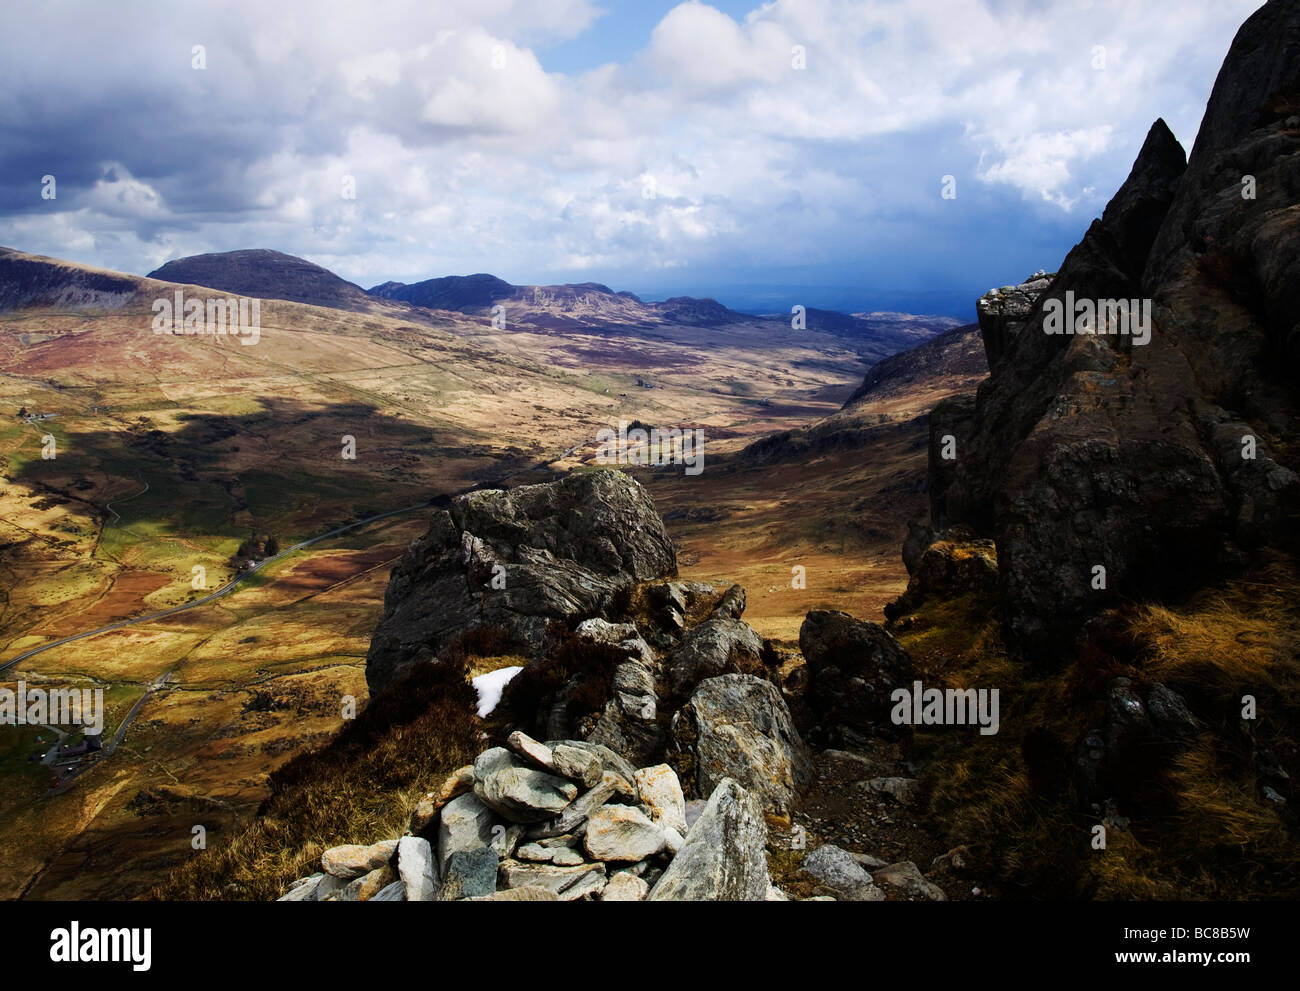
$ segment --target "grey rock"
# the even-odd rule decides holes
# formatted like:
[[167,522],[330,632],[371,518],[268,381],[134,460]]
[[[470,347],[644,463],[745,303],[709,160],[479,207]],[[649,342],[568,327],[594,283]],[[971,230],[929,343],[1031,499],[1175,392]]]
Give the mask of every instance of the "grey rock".
[[923,897],[932,901],[946,901],[947,897],[943,890],[925,878],[915,863],[908,861],[891,864],[874,872],[873,878],[877,884],[893,886],[912,896]]
[[[502,490],[477,490],[454,498],[449,508],[434,512],[427,534],[409,548],[390,578],[382,617],[372,638],[365,671],[372,696],[395,684],[417,663],[436,663],[438,653],[468,630],[481,626],[500,629],[510,645],[534,657],[546,648],[546,622],[600,614],[613,603],[616,593],[637,583],[676,576],[675,548],[645,489],[626,472],[611,469],[570,474],[554,482]],[[504,568],[505,588],[493,588],[494,567]]]
[[[541,887],[552,891],[563,898],[564,894],[589,875],[594,874],[602,885],[607,873],[603,864],[587,864],[571,867],[562,867],[549,864],[527,864],[514,861],[505,861],[500,866],[500,875],[503,886],[510,888],[528,887]],[[580,891],[587,891],[585,886]]]
[[672,719],[668,761],[677,768],[685,790],[696,796],[710,795],[724,778],[732,778],[754,793],[769,811],[786,812],[812,778],[811,760],[780,692],[771,682],[750,675],[730,674],[701,681],[691,698]]
[[375,902],[403,901],[406,900],[406,888],[403,881],[399,880],[390,884],[383,888],[369,900]]
[[398,852],[398,874],[403,885],[404,898],[408,901],[433,901],[438,891],[438,876],[431,844],[423,838],[407,836],[399,839]]
[[595,811],[588,819],[588,826],[585,838],[585,849],[595,860],[636,862],[659,853],[665,846],[666,840],[663,830],[657,826],[640,810],[632,806],[608,805]]
[[915,779],[899,777],[878,777],[866,781],[863,786],[869,792],[888,795],[901,804],[909,804],[916,801],[919,797],[921,788],[919,780]]
[[671,692],[679,698],[704,679],[738,671],[741,664],[755,664],[760,662],[762,651],[762,640],[750,626],[739,619],[724,615],[716,615],[688,631],[681,646],[670,658],[668,678]]
[[603,764],[599,756],[595,753],[564,744],[559,744],[552,750],[552,757],[555,773],[579,783],[585,788],[591,788],[600,782],[603,772]]
[[513,822],[532,823],[548,819],[563,811],[579,793],[577,787],[563,778],[529,767],[504,748],[493,748],[479,755],[474,763],[475,775],[474,793],[484,805]]
[[865,871],[851,853],[837,846],[824,844],[807,855],[801,863],[800,870],[818,883],[832,890],[840,900],[867,901],[882,900],[883,895],[874,890],[872,876]]
[[472,793],[455,798],[444,807],[439,819],[438,834],[438,863],[440,871],[444,872],[453,853],[489,847],[495,838],[493,828],[497,823],[496,816]]
[[861,621],[842,611],[815,610],[808,613],[800,629],[799,642],[808,667],[809,679],[807,699],[824,726],[843,725],[862,731],[894,729],[889,715],[892,708],[891,693],[900,686],[910,685],[914,674],[913,664],[901,645],[878,624]]
[[682,848],[652,888],[649,901],[764,901],[767,893],[768,873],[765,848],[768,835],[760,802],[735,780],[725,778],[714,790],[703,813],[691,830]]
[[495,892],[498,872],[498,859],[495,851],[488,847],[465,851],[457,851],[450,856],[438,895],[438,901],[452,901],[489,895]]

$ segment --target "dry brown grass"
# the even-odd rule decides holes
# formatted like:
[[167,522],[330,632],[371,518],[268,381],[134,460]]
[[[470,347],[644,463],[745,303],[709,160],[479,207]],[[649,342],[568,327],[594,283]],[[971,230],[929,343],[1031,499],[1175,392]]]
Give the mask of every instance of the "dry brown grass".
[[449,772],[471,761],[480,748],[481,721],[474,715],[475,695],[461,663],[418,666],[404,682],[377,698],[323,750],[298,755],[271,776],[271,793],[253,822],[226,845],[208,851],[173,872],[151,895],[165,900],[272,899],[282,894],[288,882],[316,871],[321,853],[333,844],[371,842],[402,836],[417,798],[438,785]]
[[[1138,605],[1110,616],[1108,625],[1064,672],[1037,674],[1010,661],[998,640],[996,619],[969,599],[923,605],[916,627],[899,634],[926,682],[1001,689],[1001,731],[992,738],[918,733],[918,745],[936,758],[925,776],[932,790],[931,811],[945,826],[952,844],[965,843],[978,853],[987,877],[1007,895],[1125,900],[1295,898],[1300,892],[1300,845],[1295,818],[1261,797],[1259,770],[1265,752],[1294,778],[1298,771],[1296,729],[1300,724],[1300,579],[1292,559],[1269,551],[1250,574],[1179,605]],[[1097,816],[1086,809],[1069,771],[1075,741],[1103,720],[1104,685],[1120,674],[1143,686],[1160,681],[1181,694],[1204,725],[1198,736],[1173,753],[1131,769],[1120,811],[1132,818],[1127,828],[1108,828],[1106,851],[1092,851],[1088,841]],[[1241,719],[1241,697],[1255,695],[1260,715],[1252,724]]]

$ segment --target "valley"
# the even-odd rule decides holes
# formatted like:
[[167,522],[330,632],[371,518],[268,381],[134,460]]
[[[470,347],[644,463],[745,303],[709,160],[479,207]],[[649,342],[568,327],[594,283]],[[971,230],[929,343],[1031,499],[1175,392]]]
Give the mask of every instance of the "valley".
[[[194,852],[194,825],[215,838],[246,819],[265,795],[267,775],[294,754],[338,731],[346,698],[365,701],[364,659],[392,564],[427,526],[428,511],[395,512],[485,482],[539,480],[594,463],[597,430],[624,421],[702,429],[709,467],[700,477],[640,469],[683,549],[682,575],[706,580],[730,573],[752,585],[754,622],[767,636],[790,638],[809,602],[884,603],[906,583],[895,549],[908,512],[924,508],[918,486],[924,455],[920,403],[863,404],[840,425],[856,443],[797,470],[745,452],[755,440],[837,416],[869,361],[956,323],[876,315],[871,332],[853,317],[826,331],[676,302],[672,311],[708,324],[670,322],[658,308],[625,299],[577,307],[566,294],[525,292],[502,328],[484,314],[436,310],[339,291],[323,305],[262,297],[257,345],[235,339],[153,333],[153,299],[234,291],[103,272],[6,250],[0,252],[0,658],[2,683],[93,685],[106,690],[108,736],[139,705],[121,745],[61,781],[29,758],[38,748],[33,727],[0,727],[0,889],[27,898],[136,897]],[[873,497],[852,496],[856,480],[887,462],[896,468]],[[266,554],[267,540],[284,549],[388,512],[393,514],[282,555]],[[785,595],[795,563],[807,568],[807,589]],[[122,627],[43,650],[62,639],[115,624]],[[849,504],[858,507],[847,524],[823,524]],[[316,300],[321,276],[305,290],[285,293]],[[558,294],[568,312],[557,318],[550,306]],[[807,499],[807,514],[787,511]]]

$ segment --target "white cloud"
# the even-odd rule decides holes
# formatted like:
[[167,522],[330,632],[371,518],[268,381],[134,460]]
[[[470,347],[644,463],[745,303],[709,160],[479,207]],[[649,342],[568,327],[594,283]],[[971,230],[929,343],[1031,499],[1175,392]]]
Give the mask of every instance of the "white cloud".
[[[1151,122],[1160,114],[1189,143],[1230,36],[1259,0],[1134,5],[1128,0],[1049,4],[1004,0],[774,0],[738,20],[701,2],[679,3],[637,44],[588,72],[548,73],[546,45],[619,24],[617,8],[603,17],[591,0],[468,0],[299,3],[241,0],[219,11],[163,7],[137,18],[95,4],[33,5],[7,18],[7,55],[0,68],[0,120],[6,131],[14,206],[0,221],[0,242],[143,272],[170,253],[265,245],[336,263],[341,273],[363,283],[488,269],[516,278],[575,269],[635,271],[698,265],[864,264],[870,258],[919,257],[956,217],[972,228],[1016,197],[1039,223],[1081,230],[1123,178]],[[29,171],[77,172],[84,180],[61,174],[58,203],[39,204]],[[943,174],[957,174],[962,197],[946,206],[938,195]],[[208,45],[208,70],[190,69],[190,46]],[[339,196],[345,174],[356,179],[356,200]],[[1106,68],[1092,68],[1093,47],[1106,46]],[[791,65],[792,46],[804,46],[806,69]],[[654,179],[655,198],[641,195],[647,176]]]

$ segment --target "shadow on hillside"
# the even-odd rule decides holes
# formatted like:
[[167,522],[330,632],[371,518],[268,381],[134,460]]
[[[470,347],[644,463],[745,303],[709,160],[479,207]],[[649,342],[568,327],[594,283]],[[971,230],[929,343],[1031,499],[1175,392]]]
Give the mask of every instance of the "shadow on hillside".
[[147,414],[132,417],[124,429],[80,431],[77,418],[62,418],[40,426],[56,437],[56,457],[47,461],[35,456],[11,471],[12,483],[26,487],[39,506],[78,505],[89,515],[126,527],[158,520],[173,520],[181,533],[230,535],[273,524],[285,534],[302,535],[469,487],[483,480],[503,477],[530,464],[533,459],[519,447],[502,452],[455,431],[410,422],[364,402],[313,408],[290,399],[258,398],[258,410],[240,415],[182,414],[180,428],[166,429]]

